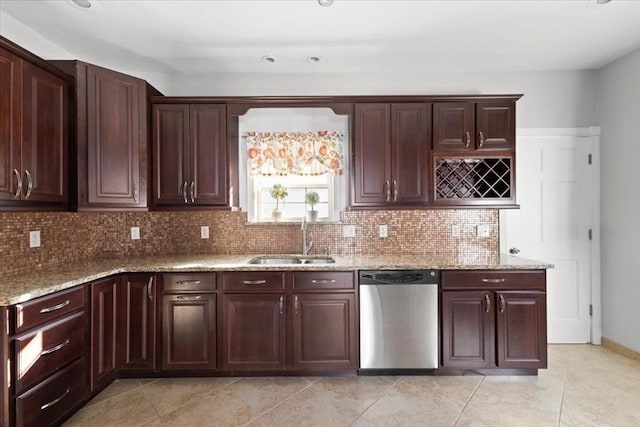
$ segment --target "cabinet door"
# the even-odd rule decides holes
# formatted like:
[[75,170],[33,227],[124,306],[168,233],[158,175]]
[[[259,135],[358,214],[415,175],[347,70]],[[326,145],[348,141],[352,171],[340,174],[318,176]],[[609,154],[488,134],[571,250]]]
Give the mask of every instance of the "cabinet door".
[[293,296],[293,368],[298,369],[337,370],[356,370],[358,365],[356,349],[357,345],[355,313],[355,295],[350,293],[334,294],[297,294]]
[[163,339],[162,370],[197,369],[216,369],[216,298],[215,294],[164,294],[163,299],[163,316],[162,335]]
[[393,202],[400,204],[423,204],[427,202],[428,175],[427,168],[429,164],[428,157],[430,134],[430,117],[428,113],[431,105],[423,103],[409,103],[405,104],[392,104],[392,130],[391,147],[392,169],[392,191],[391,198]]
[[508,102],[506,103],[480,103],[476,104],[476,117],[477,137],[476,141],[478,149],[487,150],[509,150],[515,148],[515,102]]
[[355,122],[354,137],[355,145],[353,179],[352,206],[370,206],[383,205],[391,201],[391,170],[390,141],[391,137],[390,122],[391,109],[390,104],[355,104]]
[[88,203],[100,205],[109,204],[124,207],[146,207],[146,171],[140,168],[141,160],[146,161],[146,138],[145,125],[141,126],[141,121],[145,114],[144,82],[136,78],[98,67],[88,65],[87,70],[87,143]]
[[223,296],[223,366],[225,370],[236,371],[281,370],[285,368],[285,296],[281,294],[228,294]]
[[91,284],[91,388],[92,392],[101,386],[109,383],[116,373],[116,363],[117,297],[117,291],[118,279],[110,278]]
[[189,153],[190,157],[191,171],[189,194],[191,202],[200,205],[227,205],[226,154],[226,122],[225,118],[226,112],[224,105],[191,105],[190,110],[190,118],[191,130],[190,135],[191,149]]
[[0,48],[0,200],[12,200],[20,197],[18,190],[18,183],[21,179],[22,173],[20,161],[21,121],[20,93],[22,85],[21,81],[22,73],[22,59]]
[[434,151],[462,151],[473,150],[475,147],[475,142],[474,103],[452,102],[450,103],[433,103],[433,147]]
[[503,291],[496,294],[497,314],[497,353],[498,367],[503,368],[547,368],[546,302],[546,294],[542,292],[531,292]]
[[155,366],[156,302],[156,296],[155,275],[128,275],[121,278],[118,309],[119,332],[118,337],[118,365],[120,369],[136,369],[153,370]]
[[448,368],[466,368],[470,369],[489,368],[495,368],[494,344],[495,326],[495,313],[493,296],[487,291],[471,291],[457,292],[442,292],[442,366]]
[[188,154],[189,140],[189,105],[158,104],[153,106],[153,147],[154,169],[154,201],[156,205],[183,205],[188,202],[189,180]]
[[68,112],[67,84],[61,79],[25,61],[23,65],[23,78],[22,141],[23,199],[31,201],[38,201],[60,203],[65,204],[67,200],[67,164],[68,126],[67,122]]

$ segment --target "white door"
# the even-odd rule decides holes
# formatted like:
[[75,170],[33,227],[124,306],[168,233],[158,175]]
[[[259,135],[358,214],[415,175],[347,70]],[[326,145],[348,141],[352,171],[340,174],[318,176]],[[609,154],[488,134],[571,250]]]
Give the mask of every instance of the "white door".
[[520,205],[520,210],[502,210],[500,218],[501,230],[501,250],[505,252],[512,248],[520,249],[519,256],[541,260],[554,264],[555,268],[547,270],[547,299],[548,341],[552,343],[584,343],[590,341],[591,320],[589,310],[591,299],[591,247],[589,237],[591,218],[593,190],[592,186],[593,166],[589,165],[588,160],[591,149],[591,140],[589,136],[533,136],[519,135],[517,141],[516,178],[517,201]]

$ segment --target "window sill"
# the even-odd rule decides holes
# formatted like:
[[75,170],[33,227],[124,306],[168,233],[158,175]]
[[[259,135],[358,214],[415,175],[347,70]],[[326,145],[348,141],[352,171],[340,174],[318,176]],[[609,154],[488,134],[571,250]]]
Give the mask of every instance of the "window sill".
[[[249,222],[250,221],[245,222],[245,226],[260,226],[265,225],[263,226],[286,225],[296,225],[300,227],[302,220],[284,220],[282,221],[271,221]],[[339,225],[343,223],[340,221],[322,221],[307,221],[307,225]]]

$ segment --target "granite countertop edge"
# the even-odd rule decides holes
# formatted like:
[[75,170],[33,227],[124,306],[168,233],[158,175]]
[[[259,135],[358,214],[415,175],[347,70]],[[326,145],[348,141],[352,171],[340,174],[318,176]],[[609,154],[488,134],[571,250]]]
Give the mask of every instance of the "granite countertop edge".
[[[22,303],[33,299],[117,274],[128,273],[199,272],[234,271],[340,271],[414,269],[469,270],[485,269],[496,270],[545,269],[554,268],[551,264],[510,255],[502,255],[483,257],[456,254],[452,255],[369,255],[344,256],[334,255],[335,263],[323,264],[248,264],[250,259],[261,255],[238,255],[154,256],[126,259],[122,258],[106,259],[82,260],[75,263],[37,269],[24,273],[6,276],[0,279],[0,307]],[[271,258],[279,256],[270,254]]]

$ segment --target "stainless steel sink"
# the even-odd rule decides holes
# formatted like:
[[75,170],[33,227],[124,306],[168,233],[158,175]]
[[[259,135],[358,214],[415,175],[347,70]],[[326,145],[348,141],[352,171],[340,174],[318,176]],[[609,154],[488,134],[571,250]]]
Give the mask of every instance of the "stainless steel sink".
[[335,259],[331,257],[313,257],[291,256],[276,256],[272,257],[268,256],[259,256],[261,257],[256,257],[249,260],[248,264],[264,264],[275,265],[308,264],[326,264],[335,263]]

